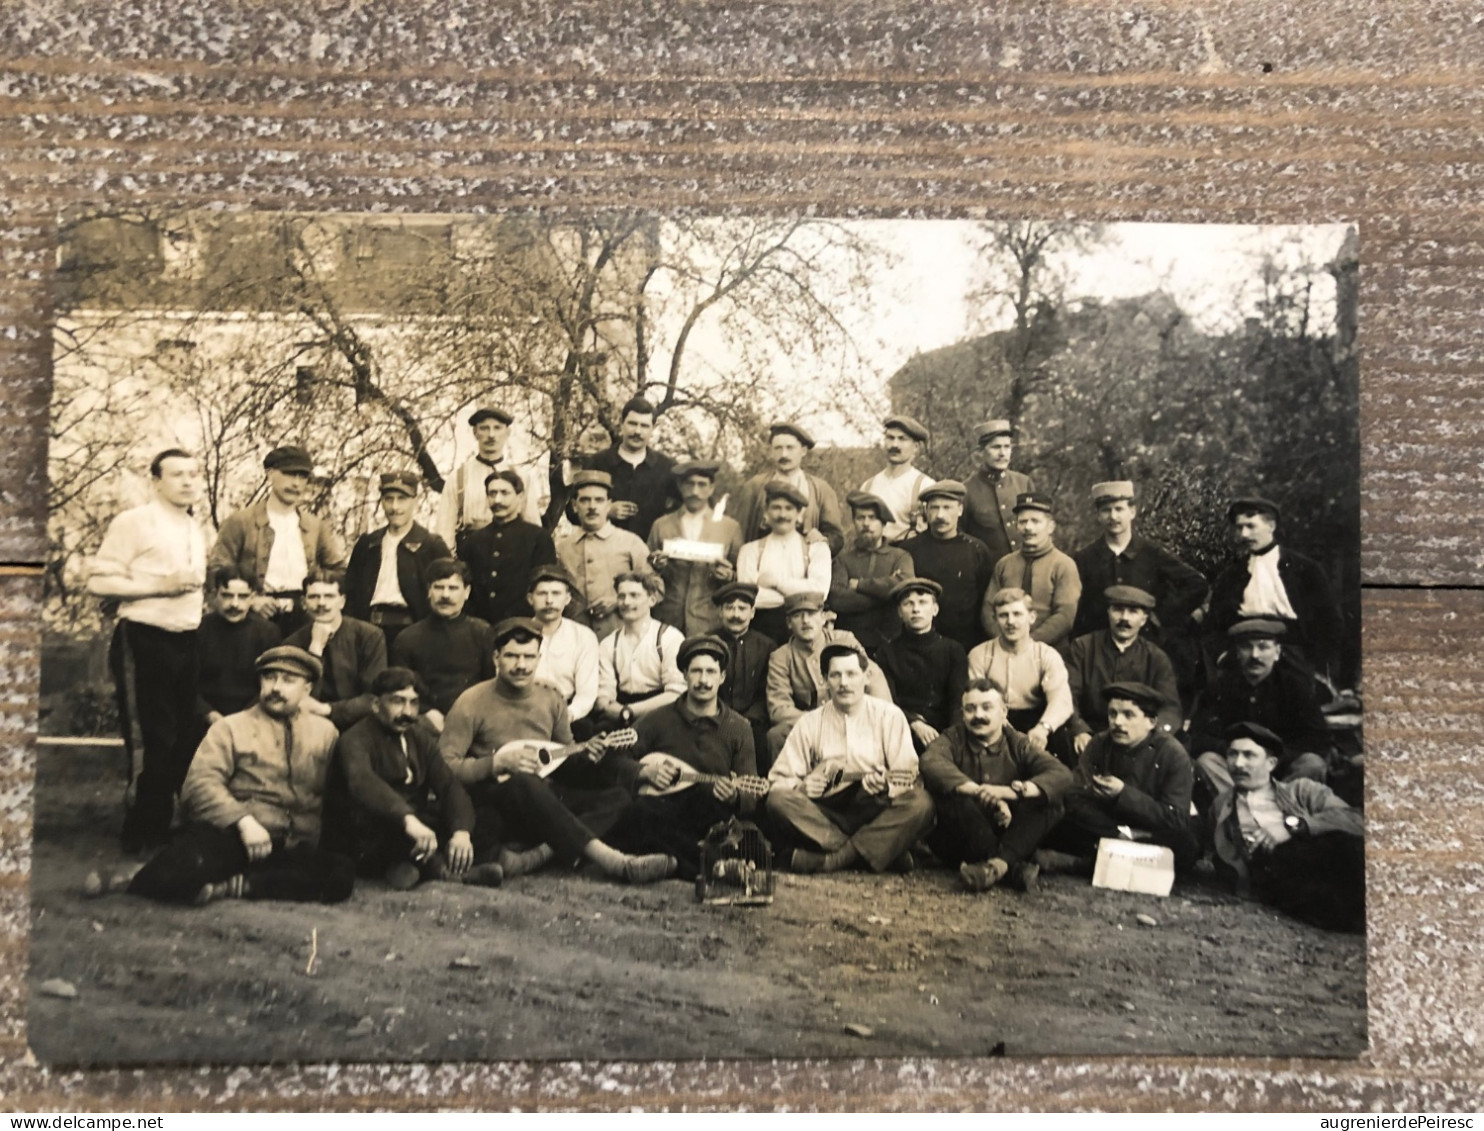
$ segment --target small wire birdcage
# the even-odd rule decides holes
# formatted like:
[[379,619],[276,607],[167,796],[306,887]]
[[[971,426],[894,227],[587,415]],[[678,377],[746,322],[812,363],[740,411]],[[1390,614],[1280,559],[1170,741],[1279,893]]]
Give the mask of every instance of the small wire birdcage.
[[765,905],[773,902],[774,880],[771,848],[762,832],[755,824],[734,817],[712,827],[700,844],[701,867],[696,880],[697,899],[705,903],[719,905]]

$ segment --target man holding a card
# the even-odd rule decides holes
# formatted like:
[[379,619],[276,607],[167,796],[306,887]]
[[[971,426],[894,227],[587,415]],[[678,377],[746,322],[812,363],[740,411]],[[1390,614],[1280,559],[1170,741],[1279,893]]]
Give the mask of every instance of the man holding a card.
[[682,501],[682,508],[657,518],[648,534],[649,564],[665,581],[665,595],[653,612],[656,619],[680,629],[684,637],[712,633],[719,624],[719,613],[711,598],[721,586],[734,579],[736,559],[743,543],[740,526],[733,518],[713,516],[711,502],[719,465],[692,461],[676,465],[673,471]]

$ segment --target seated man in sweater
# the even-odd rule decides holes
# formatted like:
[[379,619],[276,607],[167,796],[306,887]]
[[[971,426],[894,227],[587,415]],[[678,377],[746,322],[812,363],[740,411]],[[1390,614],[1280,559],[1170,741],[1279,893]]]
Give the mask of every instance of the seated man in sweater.
[[385,635],[375,626],[343,615],[345,600],[342,575],[336,571],[314,569],[305,578],[304,608],[311,622],[290,635],[284,643],[306,650],[321,660],[324,668],[304,709],[326,717],[342,731],[369,714],[371,704],[370,683],[388,665]]
[[920,752],[957,718],[964,687],[967,681],[967,656],[961,643],[940,633],[935,627],[941,589],[937,582],[922,577],[900,581],[891,593],[903,627],[901,634],[881,647],[877,659],[896,703],[908,717],[916,749]]
[[1239,890],[1305,922],[1327,929],[1363,932],[1365,928],[1364,818],[1324,785],[1304,778],[1281,782],[1272,777],[1284,747],[1283,739],[1266,727],[1245,721],[1227,729],[1225,759],[1234,787],[1219,796],[1212,810],[1212,832],[1217,859],[1233,873]]
[[421,705],[418,676],[409,668],[388,667],[372,681],[372,713],[339,736],[325,812],[326,844],[354,858],[359,876],[383,877],[395,890],[408,890],[424,880],[447,880],[498,886],[504,875],[498,864],[473,865],[472,831],[476,817],[469,797],[439,754],[437,736],[429,729],[416,726]]
[[218,570],[215,580],[216,609],[204,616],[196,635],[198,671],[197,711],[203,730],[226,716],[244,710],[257,699],[260,681],[255,663],[261,654],[282,641],[277,625],[252,610],[253,590],[236,565],[227,565]]
[[462,561],[446,557],[429,563],[426,574],[429,615],[401,631],[391,647],[392,664],[413,670],[421,679],[426,693],[421,702],[426,719],[435,733],[442,729],[446,714],[460,694],[476,683],[494,677],[492,630],[487,622],[466,612],[471,591],[468,565]]
[[[565,703],[559,692],[536,681],[542,638],[541,624],[530,618],[510,618],[494,627],[496,677],[466,690],[448,714],[439,743],[440,753],[469,794],[476,811],[474,842],[476,863],[498,862],[506,880],[555,862],[571,868],[586,858],[610,878],[647,883],[673,875],[677,862],[668,855],[629,856],[604,843],[590,821],[600,821],[605,832],[628,803],[636,770],[632,760],[613,758],[601,737],[574,745]],[[548,759],[561,758],[559,769],[542,778],[543,751]]]
[[[349,898],[356,874],[350,858],[320,849],[321,810],[328,770],[338,735],[331,721],[305,709],[311,688],[320,678],[320,660],[299,648],[279,645],[257,658],[261,689],[256,704],[214,723],[192,760],[180,798],[189,824],[185,831],[134,875],[128,885],[129,893],[164,902],[202,905],[219,897],[335,903]],[[102,891],[102,882],[90,875],[86,891]]]
[[1062,817],[1062,797],[1073,781],[1071,772],[1053,757],[1036,749],[1008,724],[1003,694],[988,679],[970,680],[962,695],[962,719],[946,729],[920,756],[922,778],[935,803],[937,823],[928,843],[935,855],[951,866],[957,864],[963,884],[971,891],[986,891],[1010,873],[1015,884],[1028,893],[1036,891],[1039,869],[1032,858],[1041,841]]
[[1032,639],[1035,616],[1025,591],[1015,588],[1000,589],[991,604],[995,614],[996,637],[975,647],[968,655],[968,678],[987,678],[1003,691],[1007,704],[1009,724],[1026,735],[1033,747],[1047,751],[1050,738],[1071,717],[1073,706],[1065,663],[1051,645]]
[[878,874],[896,864],[911,868],[910,848],[933,823],[933,802],[917,780],[918,764],[905,715],[895,705],[866,694],[866,657],[857,644],[837,641],[823,647],[819,660],[828,684],[828,701],[800,717],[768,775],[772,786],[765,804],[775,842],[780,844],[795,872],[835,872],[864,862]]
[[1174,738],[1155,729],[1164,698],[1147,684],[1115,682],[1106,686],[1108,730],[1095,735],[1079,757],[1074,784],[1065,797],[1065,816],[1047,838],[1048,851],[1042,850],[1035,859],[1044,868],[1091,873],[1101,838],[1130,839],[1162,845],[1173,851],[1177,871],[1195,862],[1200,845],[1191,821],[1193,774],[1189,756]]
[[1075,755],[1079,755],[1106,721],[1100,716],[1105,703],[1104,688],[1112,682],[1139,682],[1154,687],[1166,699],[1156,728],[1164,734],[1175,734],[1184,726],[1175,668],[1164,651],[1142,635],[1156,604],[1153,595],[1134,586],[1116,585],[1107,588],[1105,594],[1107,628],[1073,639],[1068,649],[1066,666],[1075,711],[1067,727]]

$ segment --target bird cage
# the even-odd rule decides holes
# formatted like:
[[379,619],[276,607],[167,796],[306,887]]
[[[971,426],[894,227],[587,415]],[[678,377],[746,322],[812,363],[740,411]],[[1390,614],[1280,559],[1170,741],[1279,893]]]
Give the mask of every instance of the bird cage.
[[755,824],[734,817],[712,827],[700,844],[700,868],[696,881],[697,899],[704,903],[722,905],[765,905],[773,902],[774,880],[771,848],[762,832]]

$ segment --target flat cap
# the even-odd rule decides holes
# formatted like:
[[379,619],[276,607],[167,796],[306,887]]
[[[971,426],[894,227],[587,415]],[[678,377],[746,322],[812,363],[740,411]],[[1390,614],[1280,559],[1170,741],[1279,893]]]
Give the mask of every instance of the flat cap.
[[1141,682],[1131,681],[1116,681],[1105,685],[1102,691],[1103,700],[1111,702],[1115,698],[1134,702],[1147,711],[1152,713],[1156,712],[1167,703],[1165,696],[1155,688]]
[[715,481],[721,465],[716,462],[694,461],[686,461],[673,465],[672,474],[677,481],[682,481],[696,474]]
[[1278,504],[1266,498],[1254,495],[1236,498],[1230,503],[1226,511],[1226,519],[1230,524],[1238,515],[1255,513],[1269,515],[1275,523],[1281,519],[1281,509]]
[[1094,505],[1121,500],[1133,501],[1135,497],[1134,485],[1132,481],[1108,481],[1093,484],[1090,493]]
[[798,611],[819,611],[823,609],[824,603],[823,597],[818,593],[806,591],[800,591],[789,595],[785,599],[783,607],[786,617]]
[[769,432],[770,439],[780,434],[792,434],[807,449],[813,449],[817,443],[809,432],[797,424],[790,422],[775,422],[770,425]]
[[825,645],[820,654],[819,659],[821,672],[827,675],[831,661],[837,656],[846,655],[852,655],[858,658],[861,667],[864,671],[868,665],[869,661],[864,651],[857,642],[837,639]]
[[1050,496],[1039,492],[1026,492],[1018,495],[1013,510],[1017,514],[1024,510],[1037,510],[1054,516],[1054,503]]
[[896,583],[887,594],[887,600],[892,603],[898,603],[905,597],[913,593],[925,593],[939,599],[942,594],[942,586],[937,581],[923,577],[913,577],[904,579]]
[[1254,722],[1244,721],[1228,727],[1222,736],[1228,745],[1235,740],[1246,738],[1257,743],[1274,756],[1281,757],[1284,749],[1284,743],[1281,737],[1268,728]]
[[419,476],[409,471],[386,472],[380,475],[380,494],[400,493],[410,497],[416,497],[420,489],[421,481]]
[[730,656],[730,650],[725,642],[715,636],[707,634],[688,637],[682,643],[678,651],[677,663],[680,670],[684,671],[692,658],[697,655],[709,655],[715,658],[724,671],[727,667]]
[[919,501],[926,502],[933,498],[942,497],[950,498],[960,502],[967,496],[967,489],[962,482],[952,479],[943,479],[923,489],[919,495]]
[[721,606],[735,599],[742,599],[750,604],[755,605],[758,594],[758,586],[747,583],[735,581],[723,585],[713,592],[711,600],[714,605]]
[[573,476],[571,487],[574,494],[583,487],[600,486],[611,494],[613,485],[612,476],[607,472],[599,470],[580,470]]
[[551,581],[557,581],[567,585],[569,589],[575,593],[577,589],[575,581],[565,568],[555,562],[536,566],[528,576],[527,593],[539,583]]
[[478,407],[468,418],[468,423],[471,427],[476,426],[486,420],[494,419],[507,426],[513,422],[513,415],[500,407]]
[[257,659],[255,663],[256,670],[260,673],[271,671],[282,671],[303,677],[316,684],[321,677],[323,669],[320,659],[304,649],[289,645],[279,645],[264,651]]
[[1153,611],[1156,607],[1157,603],[1153,595],[1142,589],[1131,585],[1114,585],[1104,589],[1104,596],[1109,606],[1129,606]]
[[807,496],[789,483],[777,480],[766,483],[764,490],[765,502],[770,502],[776,498],[783,498],[788,500],[801,510],[807,508],[809,501]]
[[309,452],[302,447],[289,445],[275,448],[264,458],[263,465],[266,470],[274,470],[312,474],[313,470],[313,459]]
[[891,523],[895,521],[894,514],[886,501],[877,495],[858,490],[847,493],[846,504],[853,512],[868,509],[874,509],[883,523]]
[[976,444],[982,446],[989,440],[1001,436],[1009,436],[1013,438],[1016,432],[1009,419],[991,419],[979,425],[976,431]]
[[927,427],[913,417],[902,414],[896,414],[886,418],[883,423],[883,428],[896,428],[920,443],[925,443],[929,437],[929,431]]
[[1286,634],[1286,627],[1281,621],[1259,618],[1249,618],[1234,623],[1227,631],[1228,639],[1266,639],[1281,640]]
[[512,617],[500,621],[494,626],[492,640],[497,650],[509,639],[520,634],[526,634],[538,640],[542,638],[542,627],[540,622],[531,617]]

